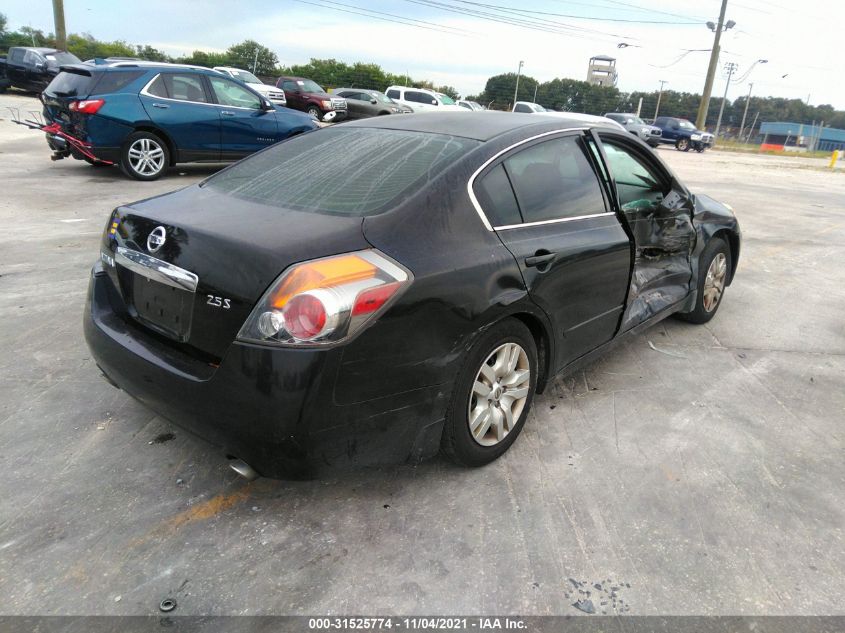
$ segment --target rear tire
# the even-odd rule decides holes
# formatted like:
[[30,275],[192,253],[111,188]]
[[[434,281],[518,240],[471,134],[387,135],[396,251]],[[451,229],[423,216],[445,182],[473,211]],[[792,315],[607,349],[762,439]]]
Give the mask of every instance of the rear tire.
[[715,315],[722,301],[732,267],[732,263],[730,247],[723,239],[716,237],[710,240],[699,258],[699,264],[698,279],[695,309],[689,313],[677,314],[678,318],[696,324],[702,324],[711,320]]
[[676,141],[675,146],[677,150],[687,152],[690,148],[690,144],[689,139],[681,138]]
[[491,326],[470,349],[459,372],[447,411],[440,449],[449,458],[460,465],[477,467],[492,462],[508,450],[522,430],[533,400],[538,373],[537,348],[533,337],[523,322],[510,318]]
[[170,156],[167,144],[158,136],[149,132],[140,131],[132,134],[125,141],[121,151],[120,167],[124,174],[134,179],[144,181],[151,181],[160,178],[166,171],[170,164]]

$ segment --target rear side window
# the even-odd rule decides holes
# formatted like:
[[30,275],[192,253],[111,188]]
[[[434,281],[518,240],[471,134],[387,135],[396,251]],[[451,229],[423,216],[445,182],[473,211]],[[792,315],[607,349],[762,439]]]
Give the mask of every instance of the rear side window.
[[521,113],[531,113],[533,112],[531,108],[525,104],[519,104],[515,105],[514,112]]
[[163,98],[194,102],[207,103],[208,99],[200,75],[189,73],[161,73],[147,90],[149,94]]
[[479,203],[492,226],[494,227],[518,224],[522,221],[514,193],[503,165],[499,164],[482,177],[474,186],[474,190]]
[[416,91],[405,91],[405,100],[420,103],[432,105],[437,105],[437,102],[432,95]]
[[506,159],[504,163],[514,189],[523,218],[526,223],[604,213],[606,209],[599,182],[587,158],[577,137],[570,136],[538,143]]
[[145,74],[145,71],[128,71],[106,72],[100,73],[100,77],[92,90],[91,95],[101,95],[119,92],[124,88]]
[[84,97],[88,96],[92,87],[97,79],[89,74],[81,74],[62,71],[54,78],[45,91],[47,95]]
[[386,210],[417,191],[466,153],[479,145],[479,141],[445,135],[382,129],[346,128],[339,126],[297,136],[252,156],[209,178],[203,185],[240,198],[281,208],[330,214],[359,217],[374,215]]

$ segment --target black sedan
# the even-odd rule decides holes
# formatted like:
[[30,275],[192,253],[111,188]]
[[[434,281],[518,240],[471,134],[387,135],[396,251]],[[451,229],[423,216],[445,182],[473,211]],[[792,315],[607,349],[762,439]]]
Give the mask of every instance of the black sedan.
[[380,91],[351,88],[339,88],[334,90],[332,94],[346,99],[348,108],[348,120],[358,119],[384,115],[413,113],[409,107],[397,103]]
[[736,269],[740,246],[739,226],[730,208],[706,196],[692,194],[645,144],[608,122],[556,116],[481,112],[374,118],[315,131],[281,142],[189,188],[115,209],[109,220],[91,280],[84,321],[87,343],[106,378],[169,420],[217,444],[240,471],[278,477],[310,476],[327,466],[345,463],[367,464],[419,460],[441,451],[462,465],[479,466],[498,458],[517,439],[534,398],[556,374],[584,365],[625,337],[674,314],[697,324],[713,318]]

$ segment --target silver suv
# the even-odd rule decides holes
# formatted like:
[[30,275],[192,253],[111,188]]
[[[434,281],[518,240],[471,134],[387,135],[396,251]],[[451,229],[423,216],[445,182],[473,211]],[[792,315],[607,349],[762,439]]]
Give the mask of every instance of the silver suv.
[[637,136],[652,147],[657,147],[660,143],[662,132],[660,128],[647,124],[638,116],[634,114],[622,113],[606,113],[604,116],[613,120],[621,125],[628,131]]

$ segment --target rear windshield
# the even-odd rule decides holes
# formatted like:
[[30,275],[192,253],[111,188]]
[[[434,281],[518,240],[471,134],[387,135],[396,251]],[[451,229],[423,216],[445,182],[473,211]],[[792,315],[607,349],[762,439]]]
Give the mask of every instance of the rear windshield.
[[58,96],[75,96],[84,97],[89,95],[91,88],[96,79],[89,74],[80,74],[62,71],[54,78],[45,91],[48,94]]
[[419,189],[459,158],[478,145],[478,141],[453,136],[382,129],[333,127],[295,137],[244,160],[208,179],[203,185],[237,197],[282,208],[355,217],[374,215],[384,211]]
[[133,70],[102,72],[96,72],[92,75],[61,71],[45,90],[47,94],[58,96],[83,97],[108,94],[118,92],[147,72],[145,70]]

